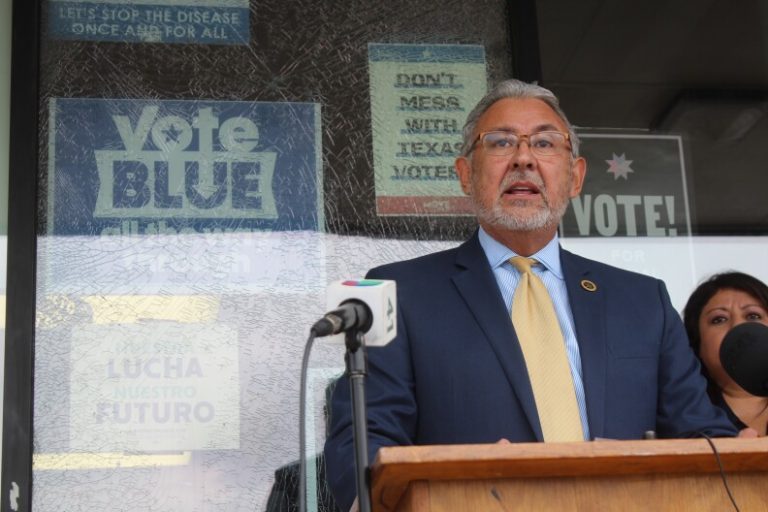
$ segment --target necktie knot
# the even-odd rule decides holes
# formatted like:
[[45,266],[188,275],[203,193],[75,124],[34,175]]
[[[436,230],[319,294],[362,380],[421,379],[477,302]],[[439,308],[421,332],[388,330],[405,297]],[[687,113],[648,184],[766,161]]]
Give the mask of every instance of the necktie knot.
[[516,256],[510,259],[510,263],[522,274],[530,272],[533,265],[537,263],[537,260],[521,256]]

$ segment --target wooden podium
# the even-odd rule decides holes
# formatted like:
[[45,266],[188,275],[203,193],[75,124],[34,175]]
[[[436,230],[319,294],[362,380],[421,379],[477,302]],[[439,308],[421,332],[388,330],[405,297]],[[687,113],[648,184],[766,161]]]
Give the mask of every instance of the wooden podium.
[[[371,496],[373,512],[396,511],[400,512],[521,511],[531,512],[554,511],[673,511],[720,512],[734,509],[722,480],[718,462],[707,439],[681,440],[599,441],[584,443],[539,443],[394,447],[381,449],[371,469]],[[713,440],[723,466],[732,495],[742,512],[768,511],[768,438],[750,439],[719,438]]]

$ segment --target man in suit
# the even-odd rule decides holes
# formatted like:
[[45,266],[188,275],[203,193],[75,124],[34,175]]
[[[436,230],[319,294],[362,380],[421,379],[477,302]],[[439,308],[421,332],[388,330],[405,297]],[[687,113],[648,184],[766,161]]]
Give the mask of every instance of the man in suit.
[[[369,364],[366,385],[370,460],[380,447],[393,445],[548,441],[552,440],[639,439],[649,430],[661,437],[734,436],[737,431],[709,401],[695,356],[690,351],[683,326],[661,281],[582,258],[560,248],[556,231],[570,199],[581,192],[587,164],[578,154],[578,138],[550,90],[510,79],[496,86],[469,115],[464,130],[464,148],[455,165],[463,189],[474,205],[480,228],[467,242],[450,250],[373,269],[367,277],[396,280],[398,289],[398,336],[386,347],[368,349]],[[511,261],[516,255],[535,259],[531,272],[545,285],[559,328],[559,349],[567,382],[571,432],[565,437],[552,436],[543,426],[545,405],[532,376],[520,326],[509,317],[523,273]],[[342,510],[348,510],[355,496],[354,455],[348,384],[336,386],[325,453],[329,483]]]

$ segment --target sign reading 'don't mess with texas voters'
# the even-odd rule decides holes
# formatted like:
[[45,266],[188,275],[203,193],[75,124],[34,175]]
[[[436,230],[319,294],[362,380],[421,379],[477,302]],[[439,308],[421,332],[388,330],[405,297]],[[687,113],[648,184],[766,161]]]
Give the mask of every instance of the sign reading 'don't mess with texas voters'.
[[471,203],[461,190],[454,165],[462,144],[462,128],[468,113],[486,92],[487,84],[484,47],[477,45],[442,45],[376,44],[368,44],[376,203],[378,215],[434,216],[439,215],[468,215],[472,213]]
[[689,236],[691,232],[682,137],[671,135],[650,135],[578,133],[582,143],[579,153],[587,159],[587,172],[582,194],[572,199],[561,225],[562,236],[585,237],[668,237]]

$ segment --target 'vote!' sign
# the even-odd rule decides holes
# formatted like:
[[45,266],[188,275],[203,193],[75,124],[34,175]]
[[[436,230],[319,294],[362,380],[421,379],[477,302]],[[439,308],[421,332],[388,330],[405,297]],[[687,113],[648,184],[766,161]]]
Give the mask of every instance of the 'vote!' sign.
[[677,136],[658,135],[578,134],[582,142],[580,152],[587,160],[587,173],[582,193],[573,199],[562,221],[561,230],[564,236],[589,237],[665,237],[686,236],[690,234],[690,219],[685,177],[685,169],[681,138]]

